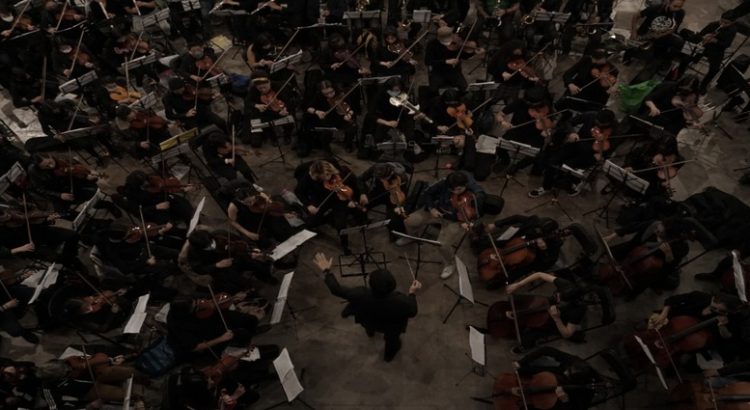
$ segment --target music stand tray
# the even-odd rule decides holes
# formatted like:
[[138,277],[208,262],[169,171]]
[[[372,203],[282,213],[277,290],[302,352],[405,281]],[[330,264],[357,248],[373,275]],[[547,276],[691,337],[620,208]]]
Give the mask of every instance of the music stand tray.
[[[391,219],[386,219],[374,223],[343,229],[338,232],[340,236],[346,235],[358,232],[361,234],[363,242],[363,252],[352,255],[339,255],[339,261],[340,275],[343,277],[362,276],[366,284],[366,278],[369,273],[367,267],[368,264],[374,264],[377,269],[385,269],[387,262],[384,252],[373,252],[368,244],[367,235],[368,231],[384,227],[390,223]],[[352,267],[356,264],[359,264],[360,272],[344,272],[344,267]],[[379,255],[380,261],[374,256]],[[347,261],[350,257],[352,259]]]

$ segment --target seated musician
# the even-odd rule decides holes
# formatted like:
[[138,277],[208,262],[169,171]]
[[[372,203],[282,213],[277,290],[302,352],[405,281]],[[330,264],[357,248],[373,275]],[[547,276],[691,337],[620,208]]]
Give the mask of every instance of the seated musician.
[[699,90],[700,94],[705,95],[707,91],[708,86],[721,69],[726,50],[730,47],[736,36],[738,30],[735,21],[736,19],[731,12],[726,12],[721,15],[720,20],[711,22],[704,27],[697,35],[700,39],[696,41],[687,40],[694,43],[697,42],[702,46],[702,50],[693,56],[683,56],[679,71],[680,73],[684,73],[688,65],[698,63],[703,57],[708,61],[709,67],[700,84]]
[[[504,139],[510,140],[542,149],[548,143],[557,123],[548,115],[553,113],[552,107],[547,90],[539,85],[526,90],[522,99],[517,100],[514,104],[506,106],[503,110],[503,114],[512,115],[511,121],[499,114],[499,121],[503,128],[509,130],[503,135]],[[533,164],[532,175],[541,173],[539,157],[535,158],[524,157],[508,168],[507,173],[510,175]],[[508,153],[503,151],[504,162],[509,162],[510,157]]]
[[366,194],[369,200],[368,205],[368,209],[381,204],[385,204],[386,211],[385,218],[390,220],[388,227],[390,234],[389,238],[391,242],[395,242],[398,238],[392,231],[405,232],[404,219],[408,216],[404,208],[404,203],[396,201],[396,203],[393,202],[394,196],[391,192],[397,190],[405,195],[408,190],[409,182],[408,173],[402,164],[395,162],[386,162],[384,163],[376,163],[365,171],[360,177]]
[[[702,113],[697,106],[699,95],[699,86],[698,79],[691,75],[686,75],[677,82],[667,81],[662,83],[652,90],[644,99],[643,104],[639,110],[639,116],[652,123],[663,128],[667,132],[676,137],[682,129],[686,128],[688,124],[698,121]],[[637,127],[642,123],[636,122]]]
[[[445,265],[440,275],[440,279],[446,279],[452,275],[455,270],[452,245],[456,238],[461,238],[462,230],[468,231],[472,225],[481,215],[486,194],[482,187],[476,182],[472,176],[463,171],[455,171],[443,179],[433,184],[424,192],[420,202],[424,207],[410,214],[405,221],[408,235],[421,236],[422,229],[427,225],[439,223],[442,227],[437,240],[442,243],[440,253]],[[456,209],[452,202],[464,206],[464,198],[466,204],[472,207],[475,215],[465,215],[463,209]],[[401,238],[396,242],[396,246],[403,246],[412,242],[406,238]]]
[[51,34],[69,29],[74,25],[78,24],[86,18],[85,14],[81,12],[79,8],[72,5],[68,5],[67,10],[70,16],[64,16],[67,18],[62,18],[63,8],[63,3],[59,3],[55,0],[46,0],[40,14],[40,28]]
[[416,72],[417,61],[413,57],[413,55],[406,55],[394,64],[395,60],[405,51],[407,46],[398,37],[397,29],[389,26],[383,30],[383,43],[373,41],[370,45],[368,52],[371,59],[371,69],[374,76],[384,76],[399,75],[404,79],[408,78]]
[[365,287],[348,288],[341,286],[331,271],[333,259],[328,257],[323,253],[317,253],[313,261],[317,268],[325,274],[325,283],[333,295],[345,299],[348,303],[342,313],[342,317],[354,316],[355,322],[363,326],[368,336],[373,337],[376,332],[384,333],[385,342],[384,361],[391,362],[401,347],[400,335],[406,331],[409,319],[416,316],[418,309],[416,297],[416,293],[423,285],[415,279],[409,288],[408,296],[396,291],[396,280],[388,270],[380,269],[369,274],[369,289]]
[[[89,170],[86,166],[78,164],[70,164],[66,161],[48,155],[35,154],[33,158],[33,164],[29,167],[28,172],[32,189],[49,200],[57,211],[67,215],[71,208],[88,200],[97,192],[98,173]],[[101,207],[113,208],[110,202],[101,201]]]
[[[132,154],[135,158],[141,158],[155,156],[161,152],[159,144],[170,137],[169,131],[165,125],[167,121],[159,116],[145,111],[138,111],[131,108],[126,105],[119,105],[116,110],[116,116],[114,121],[114,125],[122,139],[128,145],[131,150]],[[154,116],[159,118],[154,120]]]
[[188,261],[193,271],[200,274],[213,276],[215,283],[214,288],[218,291],[237,292],[251,288],[251,283],[245,274],[250,273],[261,281],[272,284],[277,283],[277,279],[271,274],[271,263],[253,243],[236,238],[231,238],[232,242],[245,243],[241,246],[247,249],[236,248],[231,243],[227,243],[227,233],[213,233],[203,229],[196,229],[188,237],[189,244]]
[[[172,189],[159,184],[164,184],[164,179],[155,175],[150,176],[143,171],[137,170],[132,172],[126,177],[125,184],[121,190],[127,201],[130,213],[139,216],[139,208],[141,208],[146,221],[158,224],[169,224],[176,225],[180,222],[188,224],[194,213],[193,207],[185,197],[174,193],[169,193]],[[186,185],[182,185],[173,189],[178,192],[189,192],[193,187]]]
[[16,361],[6,358],[0,357],[0,393],[0,402],[12,409],[33,408],[37,397],[37,393],[41,385],[35,373],[36,369],[36,365],[32,362],[28,361]]
[[[239,364],[240,369],[229,372],[228,368],[217,383],[203,371],[210,368],[199,369],[193,366],[186,366],[176,375],[180,380],[174,384],[176,392],[169,391],[169,408],[204,409],[213,409],[230,408],[235,405],[244,406],[249,406],[261,399],[259,393],[254,389],[256,384],[271,377],[258,377],[257,373],[263,370],[257,360],[250,363],[240,359]],[[255,369],[247,370],[243,369],[251,365]],[[266,369],[269,364],[264,362]]]
[[560,170],[563,165],[580,170],[586,170],[595,164],[603,162],[609,155],[610,149],[607,137],[618,127],[614,112],[607,109],[596,112],[590,112],[579,115],[572,119],[570,126],[581,125],[577,132],[570,128],[562,132],[563,136],[561,143],[547,158],[544,170],[544,178],[542,186],[528,193],[529,197],[536,198],[546,194],[555,187],[564,187],[568,192],[568,196],[577,196],[580,192],[579,187],[582,180]]
[[[378,143],[391,140],[396,141],[403,141],[403,137],[408,141],[412,140],[414,132],[416,114],[414,117],[408,115],[408,111],[390,103],[390,98],[411,98],[405,93],[402,81],[398,78],[392,78],[383,83],[374,101],[374,109],[372,115],[374,118],[374,142]],[[363,134],[367,133],[367,129],[373,129],[366,126],[363,127]]]
[[[636,41],[645,41],[651,43],[649,55],[654,56],[648,62],[645,68],[632,80],[630,84],[636,84],[650,79],[662,67],[670,63],[674,58],[678,57],[683,47],[684,41],[681,37],[675,34],[685,17],[684,0],[669,0],[664,2],[647,7],[633,16],[631,23],[631,32],[630,39]],[[624,54],[623,61],[625,65],[629,65],[637,50],[630,47]]]
[[602,49],[593,50],[592,55],[585,55],[562,75],[566,88],[565,95],[554,105],[557,110],[568,108],[579,112],[600,110],[606,106],[611,94],[617,93],[617,77],[619,73],[618,69],[608,60],[606,51]]
[[248,181],[253,183],[256,179],[256,176],[241,154],[247,151],[238,145],[233,146],[228,136],[221,131],[215,131],[206,136],[201,147],[208,167],[215,175],[230,181],[237,179],[238,173]]
[[185,79],[188,84],[197,84],[205,80],[205,78],[212,76],[212,74],[200,69],[198,64],[205,58],[210,61],[212,65],[216,58],[213,48],[207,47],[200,43],[192,43],[188,45],[188,52],[179,57],[179,63],[176,72]]
[[[278,95],[271,82],[269,75],[265,72],[261,70],[256,70],[253,74],[251,81],[252,85],[245,99],[245,116],[247,124],[254,119],[260,120],[262,122],[269,122],[289,116],[293,109],[286,106],[284,91],[289,89],[289,85],[294,79],[290,82],[284,90],[280,90],[283,95]],[[261,132],[251,132],[249,138],[250,145],[256,148],[262,146],[264,140],[268,140],[274,146],[279,146],[283,137],[283,143],[287,145],[291,143],[291,139],[294,128],[294,124],[286,124],[282,126],[282,136],[275,135],[275,131],[276,127],[269,126],[262,129]]]
[[10,7],[7,3],[0,6],[0,37],[6,39],[18,35],[32,31],[37,29],[33,22],[25,24],[18,23],[13,27],[17,17],[17,12],[14,7]]
[[276,49],[273,38],[269,33],[259,33],[256,37],[254,42],[248,46],[246,53],[247,63],[253,73],[257,70],[260,70],[266,73],[270,69],[276,56],[277,49]]
[[612,254],[618,262],[626,261],[633,250],[641,246],[645,246],[654,251],[653,256],[663,261],[663,265],[657,269],[657,273],[650,276],[647,281],[632,284],[633,288],[628,297],[635,297],[648,287],[654,287],[664,289],[675,289],[679,284],[680,263],[689,251],[689,244],[687,240],[687,229],[679,219],[666,219],[662,221],[647,221],[619,228],[604,238],[609,242],[618,237],[634,234],[631,239],[626,242],[612,246]]
[[[522,348],[531,348],[550,337],[559,336],[564,339],[579,342],[585,342],[583,324],[587,311],[586,305],[581,300],[585,290],[573,282],[544,272],[536,272],[524,278],[507,286],[506,291],[509,295],[527,284],[538,281],[552,284],[557,288],[549,301],[548,311],[552,320],[547,327],[539,328],[525,328],[521,335]],[[512,319],[512,312],[507,313]]]
[[[470,58],[476,55],[484,53],[483,49],[479,48],[467,50],[463,45],[464,40],[454,34],[453,29],[449,27],[440,27],[437,34],[437,38],[429,41],[426,46],[425,51],[425,65],[429,67],[429,86],[435,92],[444,87],[453,87],[463,90],[467,88],[467,83],[462,71],[461,60]],[[459,50],[461,53],[459,57]]]
[[226,130],[226,121],[211,110],[211,101],[219,95],[215,92],[210,96],[209,100],[205,100],[198,95],[196,104],[195,93],[202,91],[191,88],[186,91],[186,83],[182,78],[174,77],[168,80],[169,92],[162,99],[162,101],[167,119],[179,122],[184,129],[200,128],[215,124],[219,129]]
[[[530,49],[536,51],[540,50],[556,38],[557,30],[554,22],[550,20],[546,21],[541,21],[536,19],[536,13],[551,13],[558,12],[562,5],[563,1],[557,0],[540,0],[528,1],[524,0],[520,2],[520,12],[522,15],[522,36],[526,41]],[[528,24],[523,19],[527,19],[532,22]],[[538,42],[535,36],[541,36]]]
[[[123,325],[132,312],[132,300],[124,297],[129,291],[124,288],[114,290],[103,289],[101,293],[86,289],[82,289],[74,296],[65,301],[62,311],[62,319],[76,327],[97,332],[107,332]],[[128,296],[132,298],[133,294]]]
[[21,128],[26,128],[29,126],[15,115],[14,109],[26,109],[41,103],[41,95],[40,91],[41,87],[39,81],[30,75],[26,71],[19,67],[14,66],[11,70],[11,79],[10,84],[7,88],[12,100],[4,103],[0,108],[4,115]]
[[516,38],[516,16],[520,8],[520,0],[506,0],[498,1],[489,1],[488,9],[492,11],[493,15],[498,21],[497,31],[499,32],[499,39],[501,44],[511,41]]
[[12,272],[4,271],[0,279],[3,283],[3,288],[8,290],[0,293],[0,329],[6,332],[12,337],[21,337],[29,343],[35,344],[39,343],[39,339],[37,335],[21,325],[19,321],[25,314],[28,306],[27,304],[34,293],[34,289],[21,283],[32,273],[24,270],[17,272]]
[[[295,193],[307,210],[308,216],[306,221],[309,226],[314,228],[323,224],[330,224],[337,232],[349,226],[349,216],[353,217],[356,224],[360,225],[366,221],[366,213],[361,209],[368,204],[369,200],[362,188],[361,183],[355,174],[347,166],[337,165],[327,160],[320,160],[300,165],[295,172],[297,183]],[[348,235],[339,235],[340,245],[344,254],[351,254]],[[343,193],[336,192],[343,189]]]
[[[558,401],[552,409],[565,409],[576,410],[589,408],[595,393],[594,388],[588,385],[599,382],[603,379],[586,361],[578,357],[549,346],[543,346],[533,350],[517,361],[512,364],[514,368],[522,378],[532,377],[540,372],[550,372],[554,374],[558,386],[555,392],[558,397]],[[533,387],[530,392],[524,392],[528,394],[533,394]],[[520,392],[514,392],[513,395],[520,395]],[[535,408],[531,403],[529,409]],[[567,388],[562,386],[572,386]]]
[[70,79],[77,78],[86,73],[95,69],[95,62],[87,47],[83,43],[76,51],[75,42],[63,40],[56,48],[56,52],[52,55],[51,66],[51,72],[58,74]]
[[275,200],[264,193],[258,191],[253,187],[245,187],[236,190],[227,210],[227,214],[233,227],[248,240],[256,242],[264,249],[270,247],[274,242],[281,243],[294,234],[295,229],[289,223],[286,217],[292,211],[286,211],[283,202]]
[[231,297],[240,308],[233,310],[223,308],[221,312],[226,324],[226,328],[220,316],[215,310],[214,302],[210,295],[205,298],[192,298],[173,301],[167,317],[167,342],[174,350],[179,360],[186,360],[202,356],[207,356],[211,353],[221,352],[229,345],[246,347],[255,334],[259,332],[259,322],[265,315],[264,306],[246,306],[247,293],[236,293]]
[[338,33],[333,33],[328,40],[328,48],[323,50],[320,63],[325,75],[328,80],[346,88],[348,88],[358,81],[360,77],[370,74],[369,69],[362,67],[358,55],[352,55],[353,48],[349,46],[343,36]]
[[[320,146],[325,152],[330,152],[330,138],[332,133],[326,131],[316,132],[314,128],[334,128],[344,133],[344,147],[347,152],[354,152],[357,135],[356,114],[350,105],[346,100],[342,101],[343,95],[330,80],[322,80],[318,86],[319,92],[315,94],[315,98],[308,102],[303,119],[303,126],[308,132],[308,136],[298,140],[298,153],[302,156],[308,156],[313,145]],[[317,136],[318,142],[308,140]]]
[[[506,245],[513,247],[509,242],[521,238],[526,241],[534,241],[530,248],[536,256],[530,264],[512,265],[505,263],[506,270],[512,281],[537,271],[542,271],[552,268],[559,258],[564,239],[553,235],[559,228],[559,224],[553,219],[539,216],[513,215],[484,226],[484,231],[493,235],[500,254]],[[492,245],[489,241],[486,234],[482,234],[472,245],[480,253],[488,249],[492,249]],[[486,283],[489,289],[495,289],[504,284],[507,280],[504,276],[500,275]],[[509,229],[518,229],[510,238],[500,241],[495,238],[502,236]]]
[[592,2],[578,0],[566,2],[562,12],[572,14],[564,26],[562,34],[560,39],[562,54],[569,55],[571,50],[573,41],[576,36],[588,38],[588,42],[584,50],[583,54],[588,54],[597,48],[601,48],[602,42],[614,24],[611,16],[615,2],[612,0],[596,0]]

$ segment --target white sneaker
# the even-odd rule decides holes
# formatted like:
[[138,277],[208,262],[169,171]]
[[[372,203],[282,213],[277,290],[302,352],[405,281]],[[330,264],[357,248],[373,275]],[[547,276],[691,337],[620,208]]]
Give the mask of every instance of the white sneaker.
[[445,279],[449,278],[453,274],[455,270],[455,266],[453,264],[449,264],[444,267],[441,273],[440,277],[441,279]]
[[528,192],[528,197],[531,198],[537,198],[542,196],[548,193],[542,186],[538,188]]
[[408,238],[403,237],[399,237],[395,242],[395,245],[401,247],[401,246],[405,246],[413,242],[413,240]]

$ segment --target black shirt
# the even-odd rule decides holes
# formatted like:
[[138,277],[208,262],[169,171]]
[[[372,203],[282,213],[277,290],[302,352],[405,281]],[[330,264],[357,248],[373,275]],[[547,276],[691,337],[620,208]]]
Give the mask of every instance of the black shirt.
[[665,306],[670,306],[668,317],[671,318],[678,316],[690,316],[695,318],[699,318],[703,317],[703,310],[711,304],[712,297],[709,293],[698,291],[694,291],[689,293],[674,295],[666,299],[664,303]]
[[641,11],[640,15],[644,20],[637,30],[638,35],[644,35],[651,32],[657,33],[667,31],[668,26],[677,31],[683,20],[685,15],[685,10],[680,10],[675,12],[669,11],[667,6],[662,5],[655,5],[647,8]]

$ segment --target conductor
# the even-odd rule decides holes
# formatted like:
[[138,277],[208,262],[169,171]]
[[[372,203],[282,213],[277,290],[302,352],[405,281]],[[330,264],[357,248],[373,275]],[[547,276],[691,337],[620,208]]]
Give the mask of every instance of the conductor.
[[341,286],[336,278],[330,271],[333,259],[328,257],[323,253],[317,253],[312,261],[325,275],[325,282],[332,294],[347,300],[348,304],[341,313],[343,317],[354,315],[355,321],[363,326],[368,336],[373,337],[377,331],[384,334],[385,344],[384,361],[391,362],[401,347],[400,335],[405,332],[409,318],[416,317],[418,310],[415,292],[422,287],[420,281],[414,280],[409,289],[408,296],[395,290],[396,286],[395,278],[388,270],[382,269],[375,270],[369,274],[369,288],[362,286],[351,288]]

